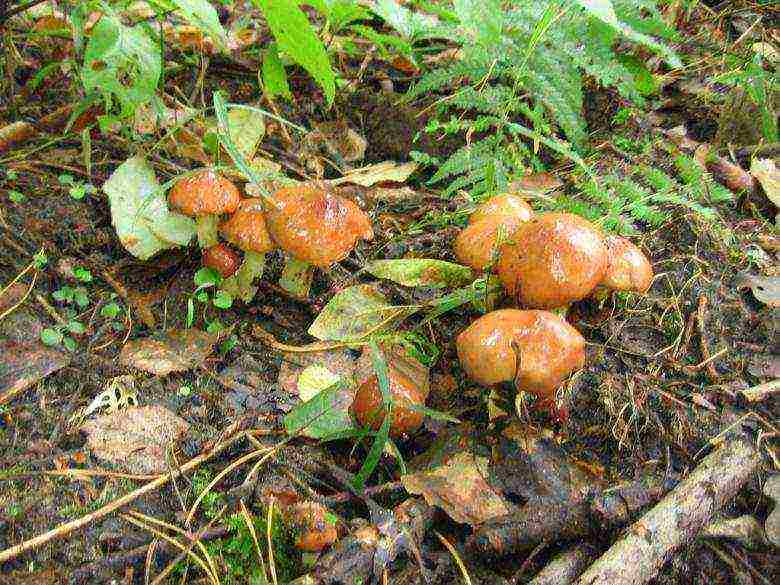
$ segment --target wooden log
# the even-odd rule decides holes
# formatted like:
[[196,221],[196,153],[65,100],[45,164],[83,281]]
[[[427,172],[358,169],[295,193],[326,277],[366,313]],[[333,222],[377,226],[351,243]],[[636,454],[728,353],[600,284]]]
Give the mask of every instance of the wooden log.
[[694,471],[660,502],[631,526],[625,534],[580,576],[577,585],[641,585],[653,579],[675,551],[696,537],[726,503],[736,495],[741,488],[758,469],[762,459],[755,446],[747,438],[741,437],[727,442],[705,458]]

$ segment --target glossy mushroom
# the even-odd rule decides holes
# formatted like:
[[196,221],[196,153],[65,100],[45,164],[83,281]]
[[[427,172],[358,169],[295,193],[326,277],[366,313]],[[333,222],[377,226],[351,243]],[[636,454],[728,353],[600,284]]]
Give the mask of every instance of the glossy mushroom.
[[370,240],[374,236],[368,216],[353,202],[314,186],[305,184],[281,189],[272,194],[274,204],[266,213],[266,224],[273,240],[293,258],[285,267],[280,284],[300,296],[308,295],[308,287],[304,284],[311,279],[311,266],[325,268],[345,258],[354,248],[360,239]]
[[202,262],[205,267],[210,268],[218,272],[223,278],[227,278],[233,275],[238,269],[241,263],[240,256],[228,246],[222,243],[216,245],[203,250],[202,258]]
[[220,215],[232,213],[237,209],[240,201],[239,191],[233,183],[211,169],[204,169],[188,175],[177,181],[169,193],[169,201],[172,207],[184,214],[196,218],[198,239],[201,248],[207,248],[219,244],[217,230]]
[[454,241],[453,250],[459,262],[481,272],[494,265],[498,254],[497,244],[511,239],[518,228],[532,217],[533,211],[524,199],[514,194],[500,194],[489,199],[477,207],[469,218],[469,223],[460,233]]
[[545,213],[534,217],[519,227],[513,237],[513,241],[502,246],[497,267],[499,277],[509,294],[514,296],[520,304],[528,307],[547,309],[561,307],[588,296],[604,276],[607,266],[607,251],[601,232],[592,224],[580,216],[564,213]]
[[612,290],[637,292],[642,293],[646,292],[652,283],[654,274],[652,266],[648,258],[638,247],[628,240],[619,236],[608,236],[604,241],[608,251],[608,262],[605,275],[600,284]]
[[[427,396],[426,392],[409,377],[398,369],[390,367],[388,371],[389,390],[392,403],[391,409],[392,417],[390,425],[390,435],[396,437],[410,434],[420,428],[424,419],[424,414],[417,410],[413,410],[410,405],[424,405]],[[385,417],[385,407],[377,375],[372,375],[359,386],[351,410],[355,418],[361,426],[368,427],[378,431]]]
[[296,535],[295,542],[295,547],[305,552],[319,552],[336,541],[338,537],[337,520],[322,504],[312,501],[305,501],[295,504],[290,511],[290,523]]
[[220,226],[220,232],[227,241],[244,251],[244,261],[235,276],[235,282],[224,282],[222,287],[234,293],[247,303],[253,298],[256,290],[252,285],[253,280],[262,276],[265,264],[265,254],[276,247],[267,231],[262,200],[250,198],[241,201],[235,213]]
[[550,400],[558,387],[571,373],[584,365],[585,353],[585,339],[561,317],[547,311],[532,310],[504,309],[491,312],[476,320],[457,337],[457,351],[461,366],[469,378],[482,385],[513,381],[517,390],[533,394],[544,400]]

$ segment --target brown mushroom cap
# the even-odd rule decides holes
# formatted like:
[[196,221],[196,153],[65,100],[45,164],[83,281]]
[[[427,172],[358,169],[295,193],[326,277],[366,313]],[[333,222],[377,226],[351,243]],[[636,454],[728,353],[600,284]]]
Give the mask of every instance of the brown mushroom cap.
[[[427,396],[410,378],[395,368],[390,367],[388,371],[388,378],[392,402],[392,420],[390,426],[390,435],[395,437],[411,433],[420,428],[424,419],[424,413],[408,408],[408,404],[424,405]],[[359,386],[351,408],[353,415],[362,426],[368,426],[376,430],[380,428],[384,418],[384,410],[383,399],[377,376],[373,374]]]
[[275,246],[267,230],[262,203],[259,199],[250,198],[241,200],[237,210],[231,217],[221,224],[220,231],[225,239],[242,250],[255,252],[263,254],[272,250]]
[[511,193],[506,193],[494,196],[479,205],[469,217],[469,224],[474,224],[488,217],[499,215],[504,216],[509,216],[518,218],[522,221],[528,221],[534,213],[529,204],[521,196]]
[[239,205],[240,197],[238,189],[232,182],[210,169],[204,169],[181,179],[171,188],[169,195],[169,201],[171,205],[182,213],[191,217],[207,215],[218,215],[226,213],[233,213]]
[[493,259],[493,251],[496,245],[500,226],[507,239],[511,239],[517,230],[526,220],[519,217],[506,215],[492,215],[474,223],[470,223],[459,233],[453,244],[453,250],[458,261],[478,271],[484,271]]
[[276,207],[270,207],[266,213],[266,223],[273,240],[282,248],[289,252],[293,257],[319,267],[326,267],[346,257],[355,246],[359,239],[373,239],[373,232],[368,216],[353,202],[310,185],[301,185],[281,189],[275,192],[273,197]]
[[513,238],[513,242],[502,245],[498,267],[498,276],[509,294],[515,296],[524,305],[536,308],[552,308],[559,307],[588,296],[604,276],[607,264],[607,250],[601,232],[587,220],[577,215],[562,213],[546,213],[536,216],[519,227]]
[[238,269],[241,263],[240,256],[228,246],[224,244],[218,244],[203,250],[203,265],[217,271],[223,278],[227,278],[233,275]]
[[457,348],[460,364],[470,379],[482,385],[489,385],[506,381],[514,381],[517,389],[529,392],[543,398],[550,398],[562,381],[572,372],[584,366],[585,352],[585,339],[561,317],[547,311],[504,309],[491,312],[478,319],[457,337]]
[[648,290],[653,280],[653,268],[648,258],[637,246],[625,238],[617,236],[608,236],[604,242],[608,250],[608,263],[605,275],[601,282],[602,285],[614,290],[632,291],[642,293]]
[[326,508],[321,503],[310,501],[306,501],[295,504],[292,508],[290,515],[291,524],[297,534],[294,546],[300,550],[310,552],[318,552],[330,545],[338,539],[337,525],[332,520]]

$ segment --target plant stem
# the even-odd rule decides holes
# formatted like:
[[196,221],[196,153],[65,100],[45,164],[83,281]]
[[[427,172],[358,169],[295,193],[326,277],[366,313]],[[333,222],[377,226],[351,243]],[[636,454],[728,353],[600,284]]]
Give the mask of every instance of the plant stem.
[[258,289],[252,284],[255,279],[261,277],[264,271],[265,261],[265,254],[261,254],[256,252],[249,251],[245,253],[244,261],[241,266],[235,274],[229,278],[224,280],[220,288],[247,303],[253,299]]
[[215,215],[204,215],[202,216],[198,216],[196,221],[197,227],[197,235],[199,244],[201,248],[205,249],[219,244],[218,231],[219,217]]
[[314,267],[307,262],[299,260],[290,256],[286,262],[281,276],[279,282],[280,287],[292,295],[299,298],[306,298],[309,294],[313,275]]

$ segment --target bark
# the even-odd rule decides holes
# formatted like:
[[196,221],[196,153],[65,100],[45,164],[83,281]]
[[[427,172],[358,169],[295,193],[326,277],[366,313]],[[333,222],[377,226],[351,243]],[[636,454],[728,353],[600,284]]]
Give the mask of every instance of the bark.
[[726,503],[737,494],[740,489],[758,469],[761,462],[760,454],[747,438],[738,438],[728,442],[706,457],[694,471],[660,502],[628,529],[627,533],[600,557],[577,581],[578,585],[608,584],[613,585],[641,585],[652,580],[674,552],[696,537]]
[[579,544],[573,548],[562,553],[553,558],[527,585],[568,585],[574,582],[576,579],[594,558],[594,551],[592,547],[586,544]]

